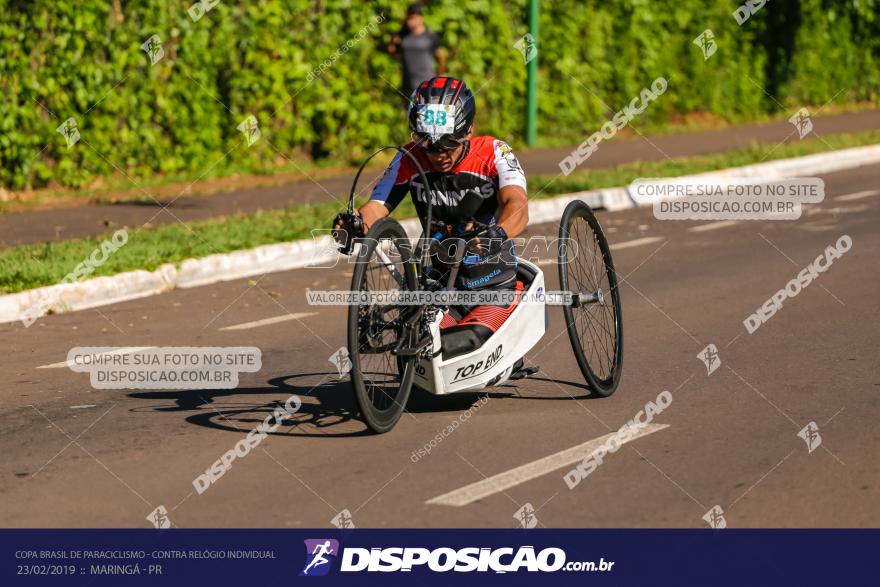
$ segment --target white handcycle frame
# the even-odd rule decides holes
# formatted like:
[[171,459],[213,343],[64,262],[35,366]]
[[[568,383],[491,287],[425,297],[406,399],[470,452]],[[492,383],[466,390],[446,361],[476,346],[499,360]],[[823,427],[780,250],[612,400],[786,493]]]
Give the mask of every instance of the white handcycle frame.
[[547,329],[547,314],[543,296],[545,290],[543,273],[538,266],[519,258],[518,264],[534,275],[524,292],[525,301],[520,301],[511,314],[494,334],[479,348],[469,353],[444,360],[440,351],[440,322],[444,314],[442,311],[430,325],[432,340],[432,359],[422,358],[416,364],[414,384],[431,393],[438,395],[481,389],[488,386],[498,385],[507,380],[513,370],[514,364],[536,345]]

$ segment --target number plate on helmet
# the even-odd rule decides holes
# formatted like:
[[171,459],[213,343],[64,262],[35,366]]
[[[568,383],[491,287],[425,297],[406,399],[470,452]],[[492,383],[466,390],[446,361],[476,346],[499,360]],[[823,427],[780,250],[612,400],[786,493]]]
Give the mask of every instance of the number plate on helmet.
[[454,133],[455,128],[456,110],[456,106],[452,105],[432,104],[417,105],[418,110],[417,129],[418,132],[427,134],[435,141],[444,135]]

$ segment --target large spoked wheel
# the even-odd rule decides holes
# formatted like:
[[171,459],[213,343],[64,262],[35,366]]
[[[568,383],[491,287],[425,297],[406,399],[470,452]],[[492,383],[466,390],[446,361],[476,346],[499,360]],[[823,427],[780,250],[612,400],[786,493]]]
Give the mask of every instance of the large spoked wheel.
[[[348,329],[348,346],[351,363],[350,377],[360,412],[366,424],[375,432],[384,433],[394,427],[403,412],[412,387],[416,360],[414,356],[403,358],[393,353],[400,341],[407,336],[406,320],[418,307],[365,301],[349,306]],[[417,287],[416,273],[411,246],[404,230],[398,222],[390,218],[384,218],[374,224],[358,248],[351,289],[355,292],[385,292],[391,294],[403,291],[414,291]]]
[[609,246],[603,232],[590,207],[582,201],[576,199],[566,207],[560,224],[558,258],[561,290],[573,293],[572,304],[563,306],[568,333],[576,360],[585,379],[594,392],[604,397],[610,396],[616,389],[620,380],[622,369],[623,337],[619,289]]

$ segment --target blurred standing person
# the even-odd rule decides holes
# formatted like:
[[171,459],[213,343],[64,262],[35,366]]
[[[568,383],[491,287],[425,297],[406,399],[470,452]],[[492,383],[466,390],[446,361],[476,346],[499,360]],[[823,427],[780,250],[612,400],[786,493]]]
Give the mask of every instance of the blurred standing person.
[[426,27],[422,13],[423,9],[420,4],[411,4],[408,8],[406,18],[399,33],[393,37],[387,49],[391,55],[400,55],[402,66],[402,83],[401,90],[408,100],[419,84],[440,74],[444,74],[446,69],[445,55],[440,45],[440,36]]

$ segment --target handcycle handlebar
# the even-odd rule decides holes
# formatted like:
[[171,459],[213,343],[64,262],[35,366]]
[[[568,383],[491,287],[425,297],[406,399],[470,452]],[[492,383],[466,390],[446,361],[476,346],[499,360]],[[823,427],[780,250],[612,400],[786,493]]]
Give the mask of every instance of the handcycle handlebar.
[[[430,230],[432,218],[432,197],[433,191],[424,170],[416,157],[409,151],[398,145],[388,145],[380,148],[375,151],[366,158],[358,170],[353,181],[349,196],[348,207],[348,214],[354,214],[354,201],[357,184],[362,173],[369,161],[378,154],[387,150],[394,149],[403,156],[407,156],[413,163],[419,175],[427,194],[429,194],[427,206],[427,217],[424,226],[425,231]],[[424,245],[420,255],[422,267],[428,264],[430,246]]]

